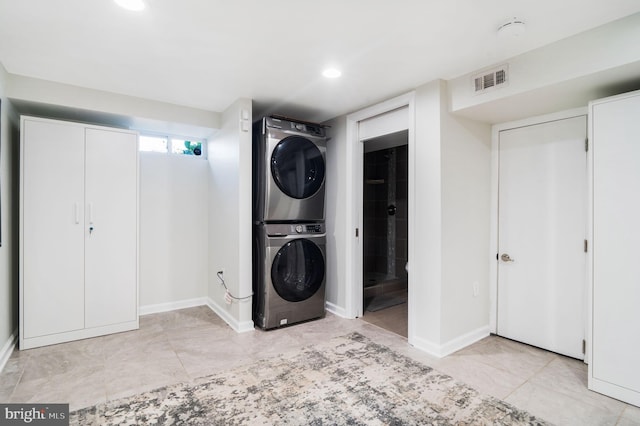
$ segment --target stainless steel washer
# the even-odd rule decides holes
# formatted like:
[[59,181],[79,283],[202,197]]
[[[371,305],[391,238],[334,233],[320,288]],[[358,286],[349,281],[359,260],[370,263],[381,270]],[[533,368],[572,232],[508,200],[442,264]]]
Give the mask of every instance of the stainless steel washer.
[[325,316],[325,248],[326,242],[325,225],[321,223],[309,223],[307,224],[276,224],[256,225],[254,232],[254,282],[253,319],[256,326],[265,329],[275,328]]
[[326,144],[325,129],[321,125],[275,117],[266,117],[254,126],[253,166],[254,170],[253,193],[254,223],[298,221],[324,221],[325,182],[325,162]]

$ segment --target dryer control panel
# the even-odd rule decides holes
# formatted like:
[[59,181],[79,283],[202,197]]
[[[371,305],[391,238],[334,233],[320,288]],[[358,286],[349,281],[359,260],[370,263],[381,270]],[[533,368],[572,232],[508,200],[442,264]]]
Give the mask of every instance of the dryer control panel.
[[325,127],[319,124],[300,121],[294,121],[278,117],[266,117],[266,127],[286,131],[318,137],[325,137]]

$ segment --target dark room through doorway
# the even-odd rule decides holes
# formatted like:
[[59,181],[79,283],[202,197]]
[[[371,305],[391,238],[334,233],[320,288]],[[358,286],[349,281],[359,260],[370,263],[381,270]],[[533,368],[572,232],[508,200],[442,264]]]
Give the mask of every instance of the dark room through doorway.
[[407,319],[408,275],[406,266],[408,259],[408,130],[364,140],[363,198],[363,319],[402,336],[407,337]]

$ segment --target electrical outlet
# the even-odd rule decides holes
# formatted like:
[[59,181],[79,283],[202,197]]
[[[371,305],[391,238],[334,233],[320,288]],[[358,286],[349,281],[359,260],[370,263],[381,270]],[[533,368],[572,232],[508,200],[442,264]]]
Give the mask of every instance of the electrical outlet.
[[473,292],[473,296],[476,297],[478,296],[479,292],[479,283],[477,281],[472,284]]

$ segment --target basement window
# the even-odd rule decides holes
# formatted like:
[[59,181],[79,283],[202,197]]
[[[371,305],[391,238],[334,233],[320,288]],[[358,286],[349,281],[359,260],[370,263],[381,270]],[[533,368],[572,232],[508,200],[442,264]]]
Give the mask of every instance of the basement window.
[[169,153],[172,154],[181,155],[198,156],[203,157],[203,148],[204,140],[192,138],[176,137],[168,135],[155,135],[141,134],[139,137],[139,151],[144,152]]
[[168,137],[157,136],[141,135],[139,137],[139,150],[143,152],[153,152],[168,153]]
[[202,141],[196,141],[183,139],[171,138],[171,151],[173,154],[194,155],[199,156],[202,152]]

